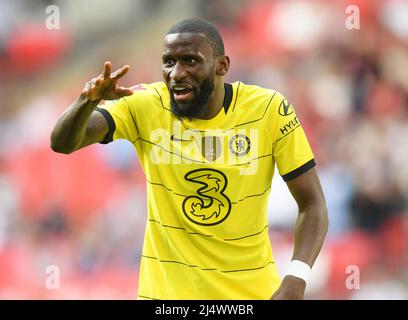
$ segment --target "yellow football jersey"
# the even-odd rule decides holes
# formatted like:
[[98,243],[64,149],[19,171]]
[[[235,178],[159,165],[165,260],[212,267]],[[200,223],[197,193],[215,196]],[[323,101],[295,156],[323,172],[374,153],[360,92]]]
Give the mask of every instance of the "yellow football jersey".
[[280,284],[280,278],[273,256],[268,234],[267,204],[276,162],[280,174],[285,181],[295,178],[315,165],[313,153],[293,108],[281,94],[275,91],[239,82],[225,85],[225,96],[223,107],[217,116],[210,120],[180,120],[173,115],[170,108],[170,95],[164,82],[137,85],[133,95],[106,104],[98,109],[108,121],[110,130],[102,144],[117,139],[128,139],[135,147],[146,177],[148,196],[148,214],[141,262],[138,299],[269,299]]

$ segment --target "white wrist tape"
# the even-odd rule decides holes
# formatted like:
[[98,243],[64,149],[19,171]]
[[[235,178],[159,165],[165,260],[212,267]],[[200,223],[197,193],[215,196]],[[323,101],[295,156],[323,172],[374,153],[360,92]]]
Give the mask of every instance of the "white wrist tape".
[[307,282],[311,269],[311,267],[307,264],[299,260],[292,260],[289,266],[289,268],[287,274],[304,280],[307,284]]

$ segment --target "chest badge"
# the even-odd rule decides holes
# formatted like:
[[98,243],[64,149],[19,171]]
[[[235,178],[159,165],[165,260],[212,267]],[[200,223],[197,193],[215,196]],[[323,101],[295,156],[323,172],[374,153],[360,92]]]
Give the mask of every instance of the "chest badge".
[[250,151],[251,145],[250,139],[245,135],[241,134],[237,134],[230,139],[229,144],[229,148],[230,152],[237,156],[244,156]]
[[202,155],[209,161],[215,161],[221,154],[221,141],[219,137],[215,136],[206,136],[201,138],[201,147]]

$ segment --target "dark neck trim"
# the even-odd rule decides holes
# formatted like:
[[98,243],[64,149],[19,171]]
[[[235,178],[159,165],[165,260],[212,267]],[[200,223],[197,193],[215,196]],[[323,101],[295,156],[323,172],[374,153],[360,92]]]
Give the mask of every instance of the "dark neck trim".
[[225,94],[224,97],[223,106],[225,114],[227,114],[229,108],[231,103],[233,94],[233,90],[232,85],[228,83],[224,83]]

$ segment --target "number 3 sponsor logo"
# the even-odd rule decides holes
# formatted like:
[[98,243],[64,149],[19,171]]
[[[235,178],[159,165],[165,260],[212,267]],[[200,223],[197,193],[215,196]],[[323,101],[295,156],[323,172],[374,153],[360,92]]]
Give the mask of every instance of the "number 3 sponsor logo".
[[227,178],[224,173],[213,169],[199,169],[188,172],[185,176],[185,180],[199,185],[195,195],[191,195],[184,199],[182,206],[183,211],[185,216],[192,222],[200,225],[209,226],[218,224],[222,222],[229,216],[231,209],[231,201],[224,193],[228,183]]

